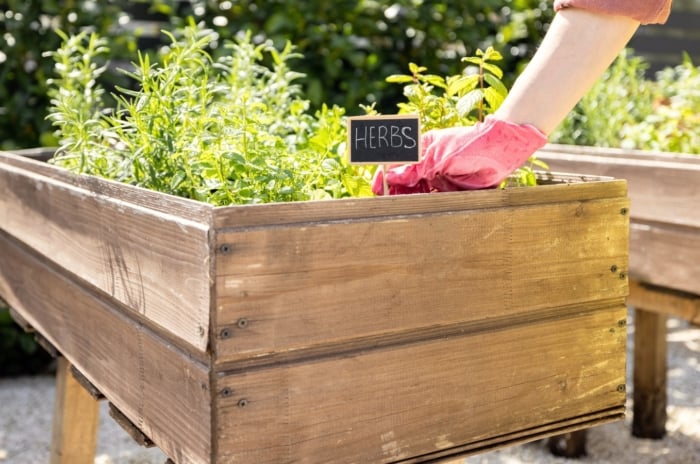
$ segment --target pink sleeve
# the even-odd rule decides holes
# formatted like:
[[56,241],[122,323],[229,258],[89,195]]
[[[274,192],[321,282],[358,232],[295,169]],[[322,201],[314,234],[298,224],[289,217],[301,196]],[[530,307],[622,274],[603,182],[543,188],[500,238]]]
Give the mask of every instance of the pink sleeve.
[[638,20],[641,24],[664,23],[669,16],[672,0],[562,0],[554,0],[554,7],[555,11],[567,8],[575,8],[588,10],[594,12],[625,16]]

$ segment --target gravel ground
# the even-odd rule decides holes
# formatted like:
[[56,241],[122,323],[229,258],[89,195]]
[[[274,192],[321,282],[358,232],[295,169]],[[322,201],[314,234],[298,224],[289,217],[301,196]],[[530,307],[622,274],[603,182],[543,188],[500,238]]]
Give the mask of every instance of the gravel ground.
[[[602,464],[685,464],[700,463],[700,329],[677,319],[669,319],[668,408],[667,436],[661,440],[645,440],[632,437],[630,433],[631,403],[627,405],[630,412],[626,420],[593,428],[588,433],[588,456],[576,460],[554,457],[548,451],[543,440],[466,458],[464,464],[585,464],[591,463]],[[8,379],[0,379],[0,464],[42,464],[48,462],[51,432],[54,388],[53,377],[40,376]],[[167,458],[157,449],[145,449],[136,444],[108,415],[107,404],[103,402],[95,464],[163,464]],[[630,320],[630,348],[633,338],[633,325]],[[627,387],[631,395],[631,382]]]

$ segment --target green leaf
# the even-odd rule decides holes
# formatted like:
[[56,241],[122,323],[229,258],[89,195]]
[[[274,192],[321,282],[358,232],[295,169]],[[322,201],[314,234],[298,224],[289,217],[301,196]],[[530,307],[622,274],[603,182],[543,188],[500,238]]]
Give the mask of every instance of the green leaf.
[[483,62],[483,59],[475,57],[462,57],[461,62],[471,63],[477,65],[477,66],[481,66]]
[[456,95],[460,95],[477,87],[479,83],[479,75],[463,75],[456,79],[449,80],[446,90],[449,96]]
[[413,75],[417,75],[427,70],[427,68],[425,67],[419,66],[412,62],[410,63],[409,64],[409,70]]
[[445,89],[446,87],[445,79],[437,75],[429,74],[427,75],[421,75],[419,78],[420,81],[426,82],[436,87]]
[[459,99],[456,105],[457,110],[460,116],[460,117],[464,117],[468,114],[481,102],[484,97],[482,90],[477,88],[469,92]]
[[536,158],[534,155],[529,158],[529,163],[534,166],[541,168],[545,170],[548,170],[549,168],[548,164],[542,160]]
[[485,99],[492,111],[494,111],[498,109],[504,100],[504,96],[492,87],[487,87],[489,88],[484,89],[483,94],[484,99]]
[[499,79],[502,79],[503,75],[503,71],[497,66],[489,63],[483,63],[482,68],[486,71],[494,75]]
[[491,74],[484,74],[484,80],[497,92],[503,97],[505,98],[508,92],[508,90],[501,80],[495,76]]
[[391,83],[409,83],[414,81],[414,77],[407,75],[389,75],[385,80],[386,82]]
[[502,60],[503,58],[501,54],[492,47],[488,47],[486,51],[483,54],[483,60],[486,61],[493,61]]

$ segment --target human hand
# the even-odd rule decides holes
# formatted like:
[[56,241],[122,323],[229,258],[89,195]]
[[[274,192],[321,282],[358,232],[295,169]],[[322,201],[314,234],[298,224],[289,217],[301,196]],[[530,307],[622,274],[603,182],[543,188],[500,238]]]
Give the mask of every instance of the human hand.
[[[424,134],[421,139],[423,154],[421,161],[415,164],[393,167],[387,171],[386,176],[389,194],[424,193],[435,191],[453,191],[489,188],[496,186],[525,162],[535,151],[543,146],[547,140],[545,135],[533,126],[525,124],[516,124],[491,117],[470,127],[456,127],[432,130]],[[384,183],[381,171],[375,178],[372,187],[375,194],[383,194]]]

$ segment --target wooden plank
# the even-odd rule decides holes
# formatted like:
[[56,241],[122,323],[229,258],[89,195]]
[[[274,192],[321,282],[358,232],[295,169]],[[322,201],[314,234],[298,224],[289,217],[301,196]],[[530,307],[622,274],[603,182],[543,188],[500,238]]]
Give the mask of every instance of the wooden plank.
[[[698,155],[654,150],[645,150],[610,147],[604,147],[548,143],[537,152],[537,156],[546,156],[556,160],[568,161],[577,159],[578,155],[608,158],[636,159],[642,161],[651,161],[653,160],[671,163],[678,163],[694,165],[700,165],[700,158]],[[595,177],[595,174],[585,174],[589,177]],[[556,175],[563,175],[561,172]],[[572,157],[569,155],[577,155]]]
[[[22,157],[44,162],[48,161],[54,156],[55,150],[51,148],[45,147],[36,147],[34,148],[20,149],[16,149],[11,152],[12,155],[17,155]],[[0,152],[0,156],[1,154],[4,152]]]
[[[430,460],[426,462],[425,457],[415,458],[397,461],[401,464],[414,464],[428,462],[432,464],[464,464],[465,457],[473,455],[492,451],[551,437],[555,431],[551,424],[544,427],[538,427],[518,433],[510,434],[472,444],[454,448],[448,451],[433,453],[429,456]],[[559,434],[582,432],[589,428],[624,419],[624,413],[619,407],[614,411],[605,411],[597,414],[589,415],[590,420],[577,419],[569,421],[562,421],[559,430]]]
[[700,294],[700,243],[700,230],[693,228],[677,226],[663,223],[647,223],[639,221],[630,223],[630,276],[640,281],[655,285],[697,294]]
[[415,331],[525,314],[565,305],[581,305],[612,298],[623,299],[627,293],[628,216],[620,212],[629,206],[625,198],[382,218],[374,220],[334,221],[291,227],[264,227],[223,232],[217,235],[218,248],[229,247],[216,258],[217,296],[215,355],[218,364],[251,358],[261,362],[264,356],[329,345],[340,345],[358,337],[410,336]]
[[127,433],[138,445],[149,448],[156,445],[127,417],[116,407],[111,402],[109,405],[109,414]]
[[97,441],[97,433],[99,422],[99,404],[74,378],[70,372],[70,364],[64,357],[59,357],[57,365],[55,397],[53,417],[53,426],[50,455],[50,464],[94,464]]
[[80,372],[168,455],[179,464],[209,462],[211,447],[211,416],[208,366],[196,360],[188,353],[109,303],[102,295],[44,259],[29,248],[0,231],[0,295],[40,333],[44,334]]
[[582,181],[581,176],[572,177],[552,174],[542,180],[548,185],[539,185],[536,189],[526,188],[512,188],[500,190],[482,190],[462,192],[448,192],[437,194],[422,194],[359,198],[336,199],[330,208],[327,201],[314,201],[232,206],[216,208],[212,225],[217,230],[237,229],[264,226],[300,224],[320,222],[389,217],[398,217],[404,215],[467,211],[471,210],[534,205],[549,203],[595,200],[599,199],[627,197],[626,181],[587,176]]
[[700,324],[700,295],[675,290],[665,287],[661,287],[638,281],[634,279],[630,281],[630,294],[627,301],[630,306],[642,308],[646,310],[656,312],[683,319],[695,324]]
[[551,424],[541,427],[536,427],[528,430],[502,436],[454,448],[448,451],[431,453],[429,462],[421,457],[397,461],[401,464],[410,464],[428,462],[432,464],[464,464],[464,458],[468,456],[492,451],[550,437],[556,432],[560,435],[582,432],[589,428],[624,419],[624,412],[621,407],[615,409],[588,415],[590,419],[584,420],[580,418],[560,422],[558,432]]
[[627,180],[631,205],[631,215],[632,221],[640,220],[682,225],[700,228],[700,211],[696,206],[700,201],[700,157],[696,155],[688,155],[605,148],[581,147],[562,145],[550,145],[537,153],[537,157],[547,163],[552,170],[590,175],[602,175]]
[[212,206],[201,202],[143,188],[86,174],[77,175],[65,169],[40,160],[47,158],[44,149],[29,149],[12,152],[6,152],[0,151],[0,166],[3,170],[13,168],[20,171],[26,171],[40,177],[45,177],[59,183],[64,183],[78,189],[87,190],[96,195],[115,198],[128,203],[133,203],[148,209],[167,214],[187,218],[196,222],[207,222],[211,214]]
[[71,366],[71,373],[73,377],[88,393],[93,399],[97,401],[101,400],[105,398],[103,394],[77,369],[73,366]]
[[503,437],[543,425],[552,433],[560,431],[560,421],[569,423],[574,418],[583,423],[602,411],[619,420],[625,399],[625,355],[626,329],[618,323],[626,318],[626,306],[619,304],[604,310],[566,316],[500,330],[442,338],[380,349],[372,349],[275,366],[267,369],[251,369],[233,373],[219,372],[217,376],[217,462],[295,463],[392,462],[419,456],[427,462],[433,452],[464,451],[463,445]]
[[627,179],[631,204],[630,213],[630,275],[636,279],[659,286],[663,286],[692,293],[700,294],[700,280],[696,278],[700,270],[700,211],[694,206],[700,203],[700,156],[690,155],[590,147],[580,147],[564,145],[549,145],[537,153],[538,157],[549,164],[551,169],[590,175],[603,175]]
[[663,438],[666,432],[667,381],[667,331],[666,327],[667,315],[637,307],[635,311],[635,330],[634,363],[633,418],[632,431],[633,435],[642,438],[651,438],[656,439]]
[[[0,153],[0,228],[125,305],[129,310],[158,325],[198,351],[205,352],[208,343],[210,288],[208,220],[202,219],[203,213],[211,210],[207,205],[194,206],[195,202],[170,201],[168,196],[87,176],[76,176],[46,164]],[[151,207],[159,195],[163,203],[179,207],[179,213],[188,212],[192,215],[177,215],[178,209],[169,213],[163,211],[163,204],[155,209]]]

